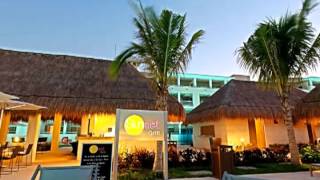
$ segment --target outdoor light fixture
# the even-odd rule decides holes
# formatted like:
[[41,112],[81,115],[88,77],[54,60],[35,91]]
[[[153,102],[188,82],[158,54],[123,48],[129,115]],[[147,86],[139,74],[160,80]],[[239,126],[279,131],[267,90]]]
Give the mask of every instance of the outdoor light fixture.
[[13,142],[18,143],[19,143],[21,139],[19,138],[21,137],[14,137],[13,140]]

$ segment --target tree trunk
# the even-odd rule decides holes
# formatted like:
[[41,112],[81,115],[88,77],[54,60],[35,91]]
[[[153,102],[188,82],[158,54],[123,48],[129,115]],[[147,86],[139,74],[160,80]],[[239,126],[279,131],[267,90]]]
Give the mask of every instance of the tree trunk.
[[289,104],[288,94],[290,94],[286,92],[282,95],[281,99],[281,103],[283,112],[284,121],[287,129],[287,133],[289,142],[289,150],[291,154],[291,163],[295,165],[300,165],[301,163],[301,161],[298,147],[296,141],[294,129],[293,125],[292,110]]
[[[153,166],[153,171],[158,172],[162,172],[163,170],[163,160],[162,155],[163,157],[162,150],[162,145],[163,147],[162,141],[157,141],[157,146],[154,163]],[[162,91],[164,92],[159,92],[158,94],[158,98],[156,102],[156,109],[160,111],[167,111],[167,105],[168,91],[166,90]]]

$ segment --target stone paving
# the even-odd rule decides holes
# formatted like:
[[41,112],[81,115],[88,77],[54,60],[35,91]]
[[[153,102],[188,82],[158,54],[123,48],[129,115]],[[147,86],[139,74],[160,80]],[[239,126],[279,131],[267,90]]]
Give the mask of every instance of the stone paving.
[[286,173],[279,173],[267,174],[245,175],[245,177],[255,177],[268,180],[320,180],[320,171],[314,171],[314,176],[312,177],[310,176],[310,172],[306,171],[302,172],[298,172]]
[[[243,175],[243,177],[254,177],[269,180],[320,180],[320,171],[315,171],[314,175],[312,178],[309,173],[310,172],[305,171],[306,172],[281,173],[266,174],[250,175]],[[14,172],[13,174],[9,175],[2,175],[0,178],[2,180],[29,180],[31,177],[33,173],[36,168],[36,165],[32,165],[34,166],[30,166],[27,168],[20,169],[19,172]],[[205,177],[201,178],[191,178],[175,179],[171,179],[174,180],[216,180],[215,178],[209,177]]]

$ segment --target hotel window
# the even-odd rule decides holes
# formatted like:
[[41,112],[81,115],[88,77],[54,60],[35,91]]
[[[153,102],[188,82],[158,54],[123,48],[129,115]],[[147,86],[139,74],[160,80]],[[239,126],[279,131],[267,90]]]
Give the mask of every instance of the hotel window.
[[17,126],[9,126],[9,130],[8,133],[11,134],[16,134]]
[[[52,133],[53,129],[53,127],[54,121],[52,120],[45,120],[47,121],[42,121],[43,125],[44,124],[40,131],[40,134],[48,134]],[[63,133],[63,131],[64,127],[63,129],[64,124],[62,122],[61,124],[60,133]]]
[[193,128],[189,126],[185,127],[182,127],[181,130],[181,134],[188,135],[186,134],[191,134],[192,136],[193,132]]
[[180,86],[188,86],[193,87],[194,86],[193,79],[184,78],[180,78]]
[[320,85],[320,82],[318,81],[312,81],[313,86],[317,86]]
[[215,137],[214,125],[210,125],[206,126],[201,126],[200,129],[200,135],[203,136],[208,136]]
[[66,132],[68,134],[78,134],[80,131],[80,125],[72,122],[70,121],[69,121],[65,124],[67,125]]
[[175,77],[171,78],[169,80],[169,85],[178,85],[177,80],[177,78]]
[[170,125],[168,128],[168,133],[171,134],[179,134],[179,125]]
[[180,100],[183,105],[186,106],[193,106],[193,101],[192,94],[181,94],[180,96]]
[[210,88],[210,85],[209,80],[199,79],[197,79],[197,84],[196,82],[197,86],[198,87]]
[[205,102],[203,101],[209,97],[209,95],[208,95],[200,95],[200,103]]
[[40,133],[41,134],[50,134],[51,132],[51,126],[53,126],[53,120],[45,120],[47,121],[42,121],[43,125],[43,128],[41,128]]
[[212,88],[220,88],[224,86],[224,81],[217,81],[213,80],[212,83]]

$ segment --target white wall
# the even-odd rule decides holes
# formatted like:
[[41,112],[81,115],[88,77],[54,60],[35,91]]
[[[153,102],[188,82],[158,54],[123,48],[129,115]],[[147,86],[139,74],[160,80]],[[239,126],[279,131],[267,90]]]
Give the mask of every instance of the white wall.
[[226,144],[227,142],[227,138],[226,129],[224,123],[224,121],[217,121],[213,122],[209,122],[192,124],[193,128],[193,143],[194,147],[198,148],[209,149],[210,147],[209,140],[209,136],[202,136],[200,133],[200,127],[203,126],[214,125],[215,131],[215,137],[220,138],[221,138],[222,142],[222,144]]
[[[193,128],[193,143],[194,147],[198,148],[202,148],[209,149],[209,137],[200,135],[200,126],[214,125],[215,129],[215,137],[218,137],[222,139],[222,144],[235,145],[242,145],[240,139],[244,140],[244,144],[246,145],[250,143],[249,129],[248,124],[248,119],[228,119],[224,120],[216,121],[212,122],[198,123],[192,124]],[[281,121],[277,124],[274,123],[273,120],[265,120],[265,130],[266,144],[267,148],[270,144],[288,144],[288,140],[286,127]],[[308,143],[309,139],[307,130],[306,126],[302,121],[294,126],[297,143]]]

